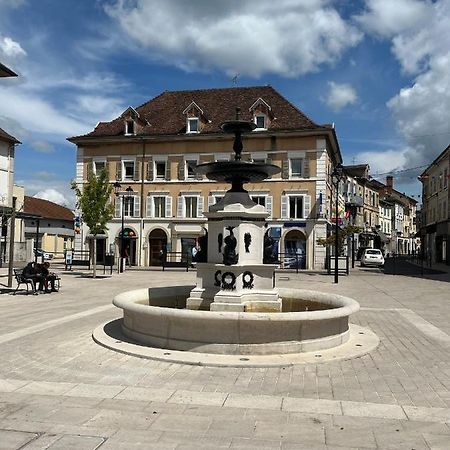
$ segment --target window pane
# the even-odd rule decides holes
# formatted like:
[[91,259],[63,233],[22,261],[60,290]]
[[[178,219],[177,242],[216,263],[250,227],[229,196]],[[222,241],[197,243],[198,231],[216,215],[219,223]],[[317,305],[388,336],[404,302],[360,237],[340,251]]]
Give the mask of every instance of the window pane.
[[165,217],[165,212],[166,198],[161,196],[162,197],[154,197],[154,211],[155,217]]
[[289,217],[292,218],[302,218],[303,216],[303,197],[301,196],[290,196],[289,199]]
[[302,160],[300,159],[291,159],[291,172],[292,176],[301,176],[301,172]]
[[185,206],[186,214],[185,216],[189,218],[193,218],[197,217],[197,197],[185,197]]
[[134,197],[124,197],[124,215],[132,217],[133,216],[134,208]]
[[251,197],[254,202],[259,205],[265,206],[265,196],[253,196]]
[[257,128],[265,128],[265,117],[263,116],[256,116],[256,124]]
[[124,165],[125,179],[133,179],[134,175],[134,162],[130,161],[126,162],[124,162]]
[[166,163],[164,162],[157,162],[155,163],[156,173],[156,178],[163,179],[165,178],[166,167]]
[[103,161],[96,161],[95,164],[95,171],[96,175],[99,175],[102,170],[106,168],[106,163]]
[[197,132],[198,130],[198,119],[189,119],[188,124],[189,122],[189,132]]
[[196,160],[188,160],[186,161],[187,173],[187,177],[190,178],[195,178],[195,174],[194,170],[195,166],[196,168],[197,162]]

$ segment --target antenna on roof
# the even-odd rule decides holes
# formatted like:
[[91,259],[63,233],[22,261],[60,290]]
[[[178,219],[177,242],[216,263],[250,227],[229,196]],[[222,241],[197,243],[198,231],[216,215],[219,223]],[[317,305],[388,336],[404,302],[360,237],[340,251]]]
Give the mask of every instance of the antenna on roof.
[[238,83],[238,78],[240,74],[238,73],[231,79],[233,87],[236,87]]

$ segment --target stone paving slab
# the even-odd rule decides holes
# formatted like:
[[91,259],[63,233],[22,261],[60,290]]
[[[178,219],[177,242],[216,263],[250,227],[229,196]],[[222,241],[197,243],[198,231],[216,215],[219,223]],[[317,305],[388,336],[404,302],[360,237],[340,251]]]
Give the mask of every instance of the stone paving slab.
[[153,285],[193,284],[196,273],[166,272],[129,272],[106,279],[94,280],[63,273],[63,290],[55,296],[1,296],[0,350],[3,360],[0,370],[0,446],[3,433],[11,439],[30,439],[13,444],[7,449],[70,448],[257,448],[333,449],[354,448],[450,448],[450,349],[447,343],[450,332],[450,291],[448,282],[384,275],[378,271],[354,271],[351,276],[341,278],[337,287],[330,277],[315,274],[288,274],[289,280],[277,281],[280,285],[335,292],[355,298],[362,304],[362,310],[351,318],[352,322],[375,332],[380,339],[380,345],[370,353],[355,359],[281,367],[264,368],[188,366],[141,359],[107,350],[94,343],[91,338],[92,330],[101,323],[119,317],[120,313],[110,306],[111,298],[120,291]]

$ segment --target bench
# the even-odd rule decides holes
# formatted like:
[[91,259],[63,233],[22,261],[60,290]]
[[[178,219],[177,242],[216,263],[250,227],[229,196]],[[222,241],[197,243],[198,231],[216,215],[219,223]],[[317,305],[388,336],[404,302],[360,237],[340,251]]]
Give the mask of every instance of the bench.
[[15,295],[21,285],[25,285],[26,286],[27,294],[29,294],[29,286],[31,286],[31,289],[33,294],[37,294],[35,281],[31,279],[27,278],[24,278],[22,269],[13,269],[15,278],[17,283],[17,287],[13,293],[13,295]]
[[66,261],[65,268],[65,270],[71,270],[72,268],[72,266],[87,266],[89,270],[90,268],[90,260],[88,259],[72,259],[70,262]]

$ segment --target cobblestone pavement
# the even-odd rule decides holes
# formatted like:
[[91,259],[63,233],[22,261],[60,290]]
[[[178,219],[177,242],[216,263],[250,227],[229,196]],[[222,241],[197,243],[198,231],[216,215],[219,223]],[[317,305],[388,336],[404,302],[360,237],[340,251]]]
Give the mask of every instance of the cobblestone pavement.
[[2,357],[0,368],[0,449],[154,449],[243,448],[326,449],[378,448],[383,449],[450,449],[450,285],[447,275],[435,280],[382,274],[378,269],[355,269],[349,277],[341,277],[339,285],[334,285],[331,277],[309,273],[279,273],[277,285],[337,292],[360,301],[361,311],[350,318],[352,322],[372,329],[381,338],[380,346],[370,354],[352,360],[274,368],[215,368],[165,363],[119,354],[95,344],[90,335],[99,323],[120,317],[120,311],[111,305],[112,297],[121,291],[143,287],[195,283],[195,272],[132,271],[102,279],[87,278],[78,273],[62,273],[62,290],[58,293],[35,296],[4,294],[0,296],[0,349]]

